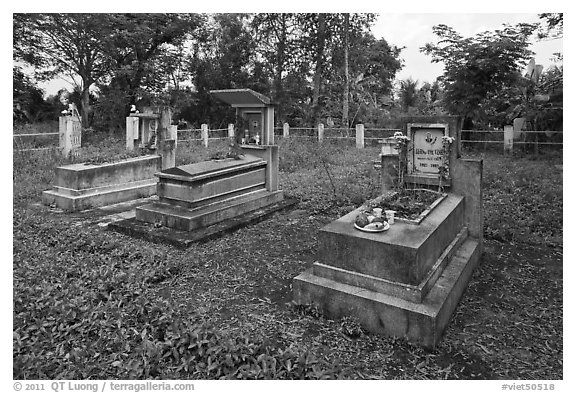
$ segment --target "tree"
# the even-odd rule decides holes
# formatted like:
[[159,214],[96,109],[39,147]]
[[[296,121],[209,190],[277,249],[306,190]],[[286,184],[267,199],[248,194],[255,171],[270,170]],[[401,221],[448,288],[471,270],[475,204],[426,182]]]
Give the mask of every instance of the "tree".
[[53,107],[43,99],[44,92],[36,86],[29,76],[24,73],[20,67],[13,67],[13,120],[16,122],[34,122],[38,120],[44,120],[51,119],[56,117],[55,111]]
[[561,38],[563,35],[563,13],[543,13],[539,14],[539,18],[543,20],[546,25],[540,28],[538,32],[538,38],[543,39],[550,39]]
[[406,112],[410,107],[415,107],[417,103],[419,90],[418,87],[418,80],[413,80],[411,77],[404,80],[400,81],[399,92],[399,100],[402,107]]
[[444,92],[443,106],[449,113],[471,118],[478,118],[478,109],[490,94],[496,93],[500,90],[515,83],[517,74],[526,64],[533,54],[529,49],[529,38],[538,25],[521,23],[515,26],[506,25],[500,30],[483,32],[473,37],[465,38],[461,36],[451,28],[445,25],[433,26],[433,33],[438,36],[438,42],[434,44],[430,43],[420,50],[425,53],[432,56],[432,62],[444,62],[444,72],[441,78]]
[[[205,16],[201,14],[109,14],[112,33],[109,39],[110,44],[106,54],[114,61],[114,71],[112,83],[118,87],[126,90],[128,102],[126,104],[134,103],[145,93],[152,94],[163,90],[166,86],[170,72],[174,67],[174,61],[167,63],[157,61],[163,56],[169,55],[169,50],[178,47],[204,24]],[[179,61],[178,57],[171,56],[173,60]],[[177,50],[173,55],[180,56]]]
[[291,13],[260,13],[255,15],[251,23],[254,33],[256,45],[256,51],[266,62],[259,63],[261,72],[270,76],[273,81],[272,86],[271,97],[276,105],[276,118],[282,121],[286,120],[284,114],[289,103],[286,98],[285,83],[288,74],[296,72],[301,69],[304,61],[302,40],[302,31],[298,15]]
[[15,14],[13,20],[15,33],[14,50],[15,59],[26,62],[37,67],[37,78],[47,80],[62,75],[69,76],[75,82],[75,75],[81,79],[78,85],[82,92],[81,113],[84,126],[88,127],[88,115],[90,111],[89,90],[93,84],[107,76],[110,70],[110,58],[105,54],[109,43],[107,39],[111,34],[108,14]]
[[326,26],[326,14],[321,13],[317,15],[317,26],[315,48],[315,63],[313,85],[312,108],[313,111],[312,116],[313,124],[316,125],[319,121],[321,111],[320,104],[320,91],[322,79],[322,75],[327,31]]
[[342,119],[342,126],[348,129],[349,123],[349,102],[350,88],[349,65],[349,31],[350,27],[349,14],[344,14],[344,65],[343,69],[344,79],[343,100]]

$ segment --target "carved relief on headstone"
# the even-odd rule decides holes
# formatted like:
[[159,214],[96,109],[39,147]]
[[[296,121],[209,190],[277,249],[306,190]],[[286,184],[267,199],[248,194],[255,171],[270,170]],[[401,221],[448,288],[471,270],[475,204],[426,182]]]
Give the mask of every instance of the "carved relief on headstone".
[[442,164],[443,154],[443,148],[442,137],[449,135],[448,124],[407,124],[407,133],[412,143],[412,150],[408,155],[408,173],[411,174],[437,175],[439,171],[438,167]]

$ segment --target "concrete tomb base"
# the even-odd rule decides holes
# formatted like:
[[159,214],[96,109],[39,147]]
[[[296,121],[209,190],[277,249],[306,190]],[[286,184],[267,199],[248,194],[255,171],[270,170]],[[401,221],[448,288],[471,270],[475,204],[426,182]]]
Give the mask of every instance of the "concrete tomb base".
[[[400,222],[394,223],[386,233],[365,233],[357,230],[352,226],[359,209],[320,229],[320,261],[294,279],[293,284],[294,301],[298,304],[314,304],[333,319],[352,315],[369,331],[386,335],[405,338],[430,348],[437,344],[480,258],[482,246],[478,239],[470,238],[466,227],[452,223],[449,228],[432,224],[427,228]],[[463,199],[449,195],[448,200],[444,202],[425,220],[446,222],[446,216],[454,215],[462,217],[462,213],[457,211]],[[450,206],[450,199],[459,199],[458,206]],[[442,233],[447,229],[451,230],[452,239]],[[409,274],[414,271],[421,272],[421,277]]]
[[151,241],[172,244],[181,247],[188,247],[191,243],[214,238],[220,234],[259,220],[279,210],[294,205],[295,201],[286,201],[282,191],[278,189],[278,145],[266,146],[240,146],[244,153],[237,159],[231,158],[201,162],[172,168],[156,173],[158,180],[158,201],[137,207],[134,219],[116,222],[110,225],[110,229],[135,236],[143,237]]
[[156,185],[157,181],[154,175],[161,167],[161,157],[156,155],[150,155],[128,159],[113,163],[95,164],[86,164],[82,163],[63,166],[56,168],[56,180],[52,190],[44,191],[42,195],[43,204],[50,205],[54,204],[59,208],[68,211],[78,211],[127,201],[150,196],[156,194]]
[[[407,118],[406,130],[413,148],[409,150],[405,181],[415,188],[428,187],[448,187],[418,220],[396,220],[387,231],[371,233],[357,230],[353,224],[363,208],[357,209],[320,229],[318,260],[313,266],[293,280],[293,299],[298,304],[316,305],[330,318],[354,317],[369,331],[390,336],[401,337],[427,347],[434,347],[439,341],[481,257],[483,244],[482,179],[482,161],[461,159],[459,155],[459,119],[451,117],[439,118]],[[392,165],[398,165],[398,156],[384,154],[380,157],[384,195],[394,183]],[[437,167],[448,160],[450,178],[440,180]],[[443,145],[448,135],[452,138],[452,148],[445,151]]]
[[283,200],[283,192],[272,188],[267,180],[268,162],[254,155],[246,154],[237,159],[233,158],[201,162],[168,169],[156,174],[159,178],[158,189],[159,201],[136,209],[136,220],[155,224],[178,230],[189,231],[209,226],[256,210]]
[[462,198],[449,194],[445,201],[441,202],[420,225],[398,222],[391,225],[388,231],[381,233],[363,233],[354,228],[353,223],[360,209],[354,211],[321,229],[319,239],[320,245],[319,262],[314,263],[312,267],[295,278],[293,282],[293,295],[296,304],[312,304],[317,306],[328,316],[336,319],[346,316],[353,316],[370,332],[404,338],[430,348],[437,344],[479,260],[482,250],[481,242],[469,236],[468,228],[463,225]]

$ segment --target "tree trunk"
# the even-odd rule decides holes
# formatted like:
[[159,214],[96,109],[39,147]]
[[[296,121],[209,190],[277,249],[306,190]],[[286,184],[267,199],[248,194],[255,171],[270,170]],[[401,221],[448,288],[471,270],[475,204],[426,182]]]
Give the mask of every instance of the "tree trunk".
[[317,125],[320,119],[320,106],[319,102],[321,81],[321,77],[323,66],[323,62],[325,43],[325,27],[326,23],[325,18],[325,14],[320,13],[318,16],[318,31],[317,36],[316,61],[314,79],[312,103],[313,118],[314,126]]
[[[344,76],[345,82],[343,96],[342,124],[342,127],[349,128],[349,93],[350,89],[349,70],[349,14],[345,12],[344,17]],[[346,134],[348,135],[348,130],[346,130]]]
[[274,79],[275,100],[277,105],[276,110],[276,119],[282,121],[284,101],[284,96],[282,80],[282,74],[284,70],[285,57],[287,33],[286,30],[286,20],[285,16],[281,13],[281,20],[280,33],[278,38],[277,51],[277,59],[275,81]]
[[89,84],[85,83],[82,91],[81,102],[81,110],[82,124],[84,128],[88,128],[89,126],[90,99],[89,92]]

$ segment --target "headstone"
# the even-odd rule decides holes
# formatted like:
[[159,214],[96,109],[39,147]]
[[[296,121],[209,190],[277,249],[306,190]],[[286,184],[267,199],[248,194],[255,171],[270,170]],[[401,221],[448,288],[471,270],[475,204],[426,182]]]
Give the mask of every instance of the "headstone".
[[408,173],[413,175],[418,174],[430,174],[437,175],[439,166],[441,165],[443,157],[443,145],[442,138],[448,135],[448,125],[444,124],[407,124],[408,137],[411,139],[413,147],[412,154],[408,154]]
[[525,128],[526,122],[526,118],[515,118],[513,121],[513,138],[514,140],[518,140],[521,138],[522,132]]

